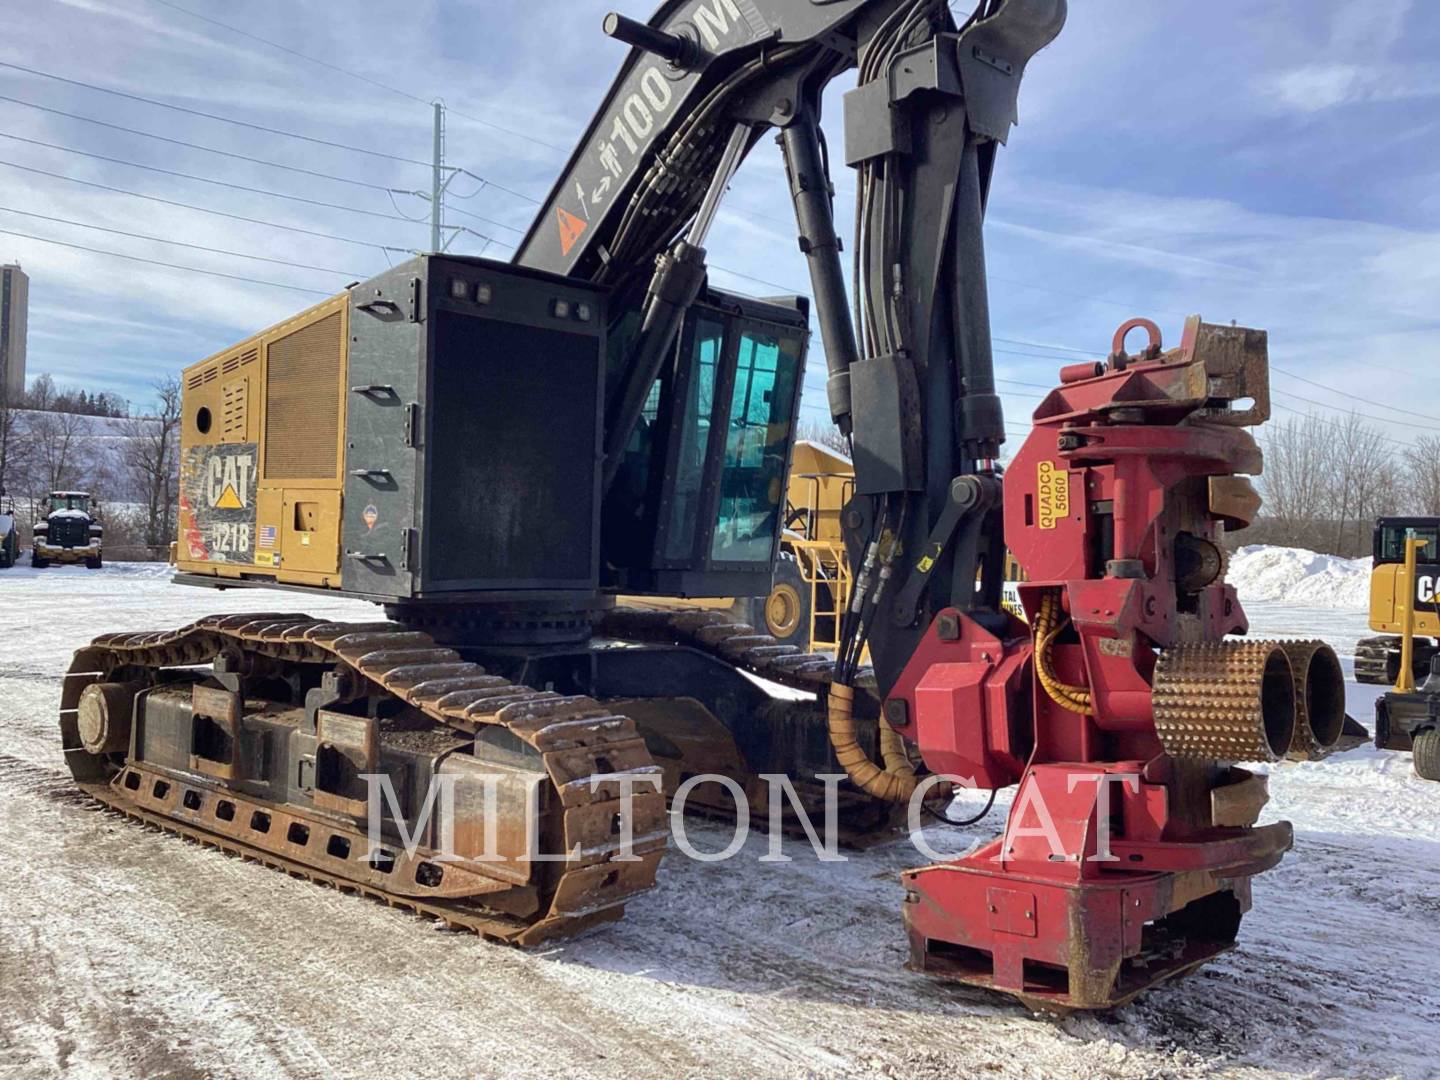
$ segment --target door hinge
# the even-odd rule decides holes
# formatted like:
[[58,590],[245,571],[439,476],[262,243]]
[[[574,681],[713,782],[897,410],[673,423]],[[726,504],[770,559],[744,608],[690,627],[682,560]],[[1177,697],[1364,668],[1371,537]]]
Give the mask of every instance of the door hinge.
[[406,405],[404,444],[407,448],[414,448],[419,445],[420,437],[420,405],[416,402],[411,402]]
[[410,281],[409,296],[409,307],[408,318],[410,322],[415,323],[422,321],[422,309],[421,305],[422,295],[422,283],[420,277],[412,277]]

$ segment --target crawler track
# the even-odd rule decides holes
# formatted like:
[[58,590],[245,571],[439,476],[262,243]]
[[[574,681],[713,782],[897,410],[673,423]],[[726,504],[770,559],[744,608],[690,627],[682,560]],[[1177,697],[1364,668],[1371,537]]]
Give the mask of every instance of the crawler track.
[[[176,631],[106,635],[76,654],[63,687],[60,722],[68,764],[85,792],[131,817],[285,870],[382,899],[509,943],[530,945],[567,936],[620,916],[627,899],[652,887],[665,844],[663,794],[638,792],[633,800],[634,861],[616,861],[623,853],[613,826],[621,809],[618,782],[592,779],[603,775],[648,773],[657,771],[632,721],[585,697],[570,697],[508,683],[436,644],[428,636],[390,623],[342,624],[293,615],[244,615],[206,618]],[[414,889],[387,888],[367,865],[298,851],[284,855],[247,827],[248,815],[234,810],[245,799],[220,787],[176,779],[161,798],[145,765],[90,755],[79,743],[77,709],[82,691],[91,683],[211,662],[225,650],[238,650],[290,663],[341,666],[463,738],[488,727],[502,727],[537,753],[551,782],[567,861],[530,867],[532,882],[488,881],[477,900],[460,897],[439,902],[412,895]],[[231,804],[228,821],[216,813],[222,798]]]

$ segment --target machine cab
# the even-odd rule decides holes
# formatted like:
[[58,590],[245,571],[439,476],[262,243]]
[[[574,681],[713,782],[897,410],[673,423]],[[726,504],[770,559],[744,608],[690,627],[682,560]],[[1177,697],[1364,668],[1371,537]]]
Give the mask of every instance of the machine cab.
[[[803,300],[757,301],[710,290],[688,313],[673,358],[652,387],[604,507],[601,584],[606,590],[679,596],[738,596],[767,594],[783,521],[787,475],[794,443],[808,334],[808,308]],[[624,327],[612,337],[612,364],[625,344]]]
[[1399,595],[1408,534],[1413,529],[1416,538],[1428,542],[1418,551],[1414,601],[1416,610],[1416,632],[1429,637],[1440,632],[1440,620],[1435,612],[1440,596],[1440,526],[1440,517],[1385,517],[1377,520],[1373,542],[1373,570],[1371,579],[1370,622],[1372,629],[1384,633],[1400,633],[1403,608]]

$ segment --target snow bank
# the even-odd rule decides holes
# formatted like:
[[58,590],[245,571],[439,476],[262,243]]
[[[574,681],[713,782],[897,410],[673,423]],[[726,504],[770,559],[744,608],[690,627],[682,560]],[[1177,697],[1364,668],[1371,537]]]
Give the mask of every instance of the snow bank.
[[1244,546],[1232,555],[1227,579],[1237,590],[1242,603],[1254,601],[1281,601],[1293,606],[1359,611],[1367,610],[1372,558],[1346,559],[1316,553],[1305,549],[1262,545]]

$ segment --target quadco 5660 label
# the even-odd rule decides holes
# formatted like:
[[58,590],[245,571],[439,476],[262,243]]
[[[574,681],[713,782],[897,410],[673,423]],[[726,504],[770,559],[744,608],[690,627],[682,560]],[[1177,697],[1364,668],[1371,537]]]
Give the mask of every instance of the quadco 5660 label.
[[252,562],[254,548],[256,511],[255,504],[258,455],[255,443],[189,447],[181,464],[180,522],[182,557],[199,561],[228,562]]

